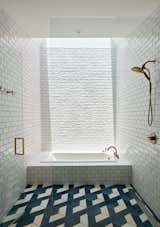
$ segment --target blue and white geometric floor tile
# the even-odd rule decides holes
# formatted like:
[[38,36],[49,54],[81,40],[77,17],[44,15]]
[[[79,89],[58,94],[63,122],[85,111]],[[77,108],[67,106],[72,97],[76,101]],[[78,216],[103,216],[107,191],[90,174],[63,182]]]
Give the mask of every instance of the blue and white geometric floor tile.
[[107,186],[103,185],[53,185],[49,186],[41,185],[36,186],[28,186],[17,201],[16,203],[5,218],[0,226],[7,227],[57,227],[137,227],[152,227],[152,225],[137,203],[133,196],[132,189],[122,185]]

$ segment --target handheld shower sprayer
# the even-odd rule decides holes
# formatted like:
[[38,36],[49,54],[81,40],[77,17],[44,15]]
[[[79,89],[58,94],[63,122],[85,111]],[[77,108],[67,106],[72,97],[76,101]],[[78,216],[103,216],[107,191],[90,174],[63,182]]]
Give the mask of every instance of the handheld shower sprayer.
[[152,85],[150,71],[146,66],[148,63],[157,63],[157,61],[155,60],[149,60],[145,62],[141,67],[137,66],[131,68],[132,71],[138,73],[142,73],[146,78],[149,82],[149,102],[148,117],[148,125],[151,126],[153,122],[153,115],[152,100]]

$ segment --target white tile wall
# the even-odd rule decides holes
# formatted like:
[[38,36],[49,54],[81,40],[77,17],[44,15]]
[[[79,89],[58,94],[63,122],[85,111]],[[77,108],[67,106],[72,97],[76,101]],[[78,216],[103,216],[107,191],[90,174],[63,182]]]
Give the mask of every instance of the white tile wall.
[[[42,151],[67,152],[88,152],[101,151],[106,146],[113,144],[113,111],[112,88],[112,83],[111,52],[111,48],[47,48],[43,47],[41,50],[41,100],[42,122]],[[46,64],[46,50],[48,54],[48,68]]]
[[[37,123],[38,126],[40,121],[32,122],[33,118],[32,116],[33,110],[33,83],[32,76],[37,72],[35,69],[35,61],[33,61],[35,56],[33,46],[35,47],[35,41],[25,37],[25,34],[5,12],[0,11],[0,85],[5,88],[14,90],[14,96],[0,93],[0,221],[4,214],[5,214],[15,201],[25,186],[26,182],[26,169],[24,165],[24,157],[14,155],[14,137],[24,137],[25,141],[25,152],[31,151],[33,147],[33,129]],[[36,107],[34,110],[36,116]]]
[[40,152],[41,150],[41,144],[40,140],[41,136],[41,125],[40,118],[41,120],[40,107],[40,44],[41,40],[40,39],[26,38],[25,41],[25,45],[23,48],[23,63],[22,61],[23,69],[23,125],[25,141],[26,144],[25,149],[26,154],[33,152]]
[[128,39],[123,40],[119,46],[117,60],[117,83],[118,87],[117,102],[117,145],[119,145],[122,152],[126,150],[127,155],[133,166],[132,172],[133,176],[132,182],[135,187],[143,198],[158,216],[160,219],[160,141],[158,140],[157,144],[153,145],[148,142],[147,137],[151,132],[156,132],[159,138],[160,136],[160,64],[150,65],[153,87],[153,101],[154,121],[152,127],[147,126],[147,117],[149,96],[148,83],[142,74],[138,74],[131,72],[130,68],[137,65],[142,65],[147,60],[152,59],[156,59],[160,60],[160,8],[148,18],[145,21]]

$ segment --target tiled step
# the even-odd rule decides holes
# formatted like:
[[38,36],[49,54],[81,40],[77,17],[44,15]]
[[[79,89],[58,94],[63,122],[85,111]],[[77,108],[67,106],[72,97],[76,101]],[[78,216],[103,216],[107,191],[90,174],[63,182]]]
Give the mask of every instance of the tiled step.
[[131,177],[132,169],[130,165],[122,165],[112,164],[114,165],[104,166],[28,166],[27,169],[27,183],[30,184],[43,184],[47,183],[52,184],[63,184],[67,183],[72,184],[76,183],[87,184],[97,184],[95,183],[111,185],[112,184],[130,184],[131,182]]

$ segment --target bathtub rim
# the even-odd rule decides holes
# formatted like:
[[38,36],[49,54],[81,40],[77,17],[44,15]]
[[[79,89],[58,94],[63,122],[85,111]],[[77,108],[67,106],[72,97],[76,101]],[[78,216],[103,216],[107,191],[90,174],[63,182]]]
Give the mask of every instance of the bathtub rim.
[[[126,158],[123,154],[123,157],[121,154],[120,159],[112,160],[96,161],[96,160],[91,162],[87,161],[67,161],[61,162],[63,161],[55,161],[57,162],[51,161],[43,161],[42,156],[49,154],[49,152],[39,152],[37,158],[37,153],[33,152],[35,153],[30,154],[25,160],[25,165],[28,166],[131,166],[131,163]],[[98,153],[94,153],[93,152],[94,155]],[[68,154],[72,154],[74,153],[70,153]],[[93,154],[91,153],[89,153],[89,154]],[[66,154],[68,153],[63,153]],[[62,154],[61,152],[60,154]],[[80,152],[79,154],[81,154]]]

